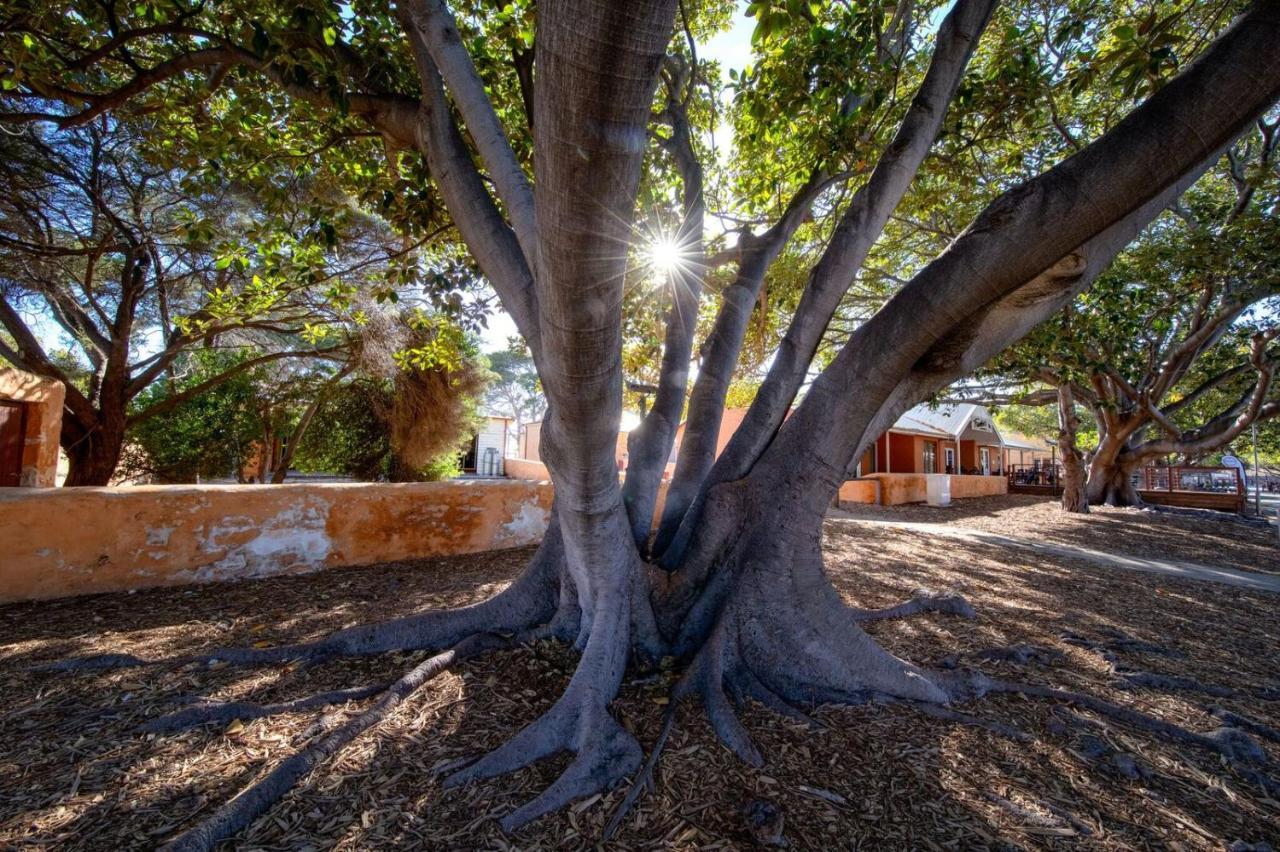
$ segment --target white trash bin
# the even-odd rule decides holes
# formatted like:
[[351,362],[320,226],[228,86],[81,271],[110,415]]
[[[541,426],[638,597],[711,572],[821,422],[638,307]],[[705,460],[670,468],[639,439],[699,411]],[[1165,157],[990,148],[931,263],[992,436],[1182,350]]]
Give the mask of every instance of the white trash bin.
[[931,506],[949,506],[951,501],[950,488],[950,476],[946,474],[926,474],[927,504]]

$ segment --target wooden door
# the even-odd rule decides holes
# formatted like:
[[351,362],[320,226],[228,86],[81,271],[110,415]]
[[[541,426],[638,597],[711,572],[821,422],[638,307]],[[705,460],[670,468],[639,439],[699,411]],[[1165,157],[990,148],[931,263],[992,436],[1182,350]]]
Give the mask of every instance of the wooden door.
[[25,442],[26,406],[22,403],[9,400],[0,400],[0,487],[16,487],[21,485],[23,451]]

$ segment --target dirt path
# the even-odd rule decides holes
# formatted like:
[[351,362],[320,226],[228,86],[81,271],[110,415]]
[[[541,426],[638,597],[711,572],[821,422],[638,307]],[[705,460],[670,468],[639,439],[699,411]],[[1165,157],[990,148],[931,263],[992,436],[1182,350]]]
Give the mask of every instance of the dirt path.
[[852,517],[838,510],[832,510],[828,520],[842,524],[873,524],[909,530],[927,535],[940,536],[998,547],[1011,547],[1035,551],[1044,555],[1085,560],[1103,566],[1156,573],[1179,578],[1229,584],[1257,591],[1280,593],[1280,576],[1176,560],[1146,558],[1117,554],[1083,547],[1009,536],[973,528],[936,523]]

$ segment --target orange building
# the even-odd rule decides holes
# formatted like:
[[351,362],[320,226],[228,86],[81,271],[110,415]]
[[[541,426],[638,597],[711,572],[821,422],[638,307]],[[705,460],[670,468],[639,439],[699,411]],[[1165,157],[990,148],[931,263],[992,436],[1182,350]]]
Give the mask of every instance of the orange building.
[[1004,442],[988,410],[972,403],[931,408],[924,405],[916,406],[901,416],[889,430],[878,438],[857,465],[855,476],[860,477],[875,473],[898,473],[972,475],[1000,475],[1005,467]]

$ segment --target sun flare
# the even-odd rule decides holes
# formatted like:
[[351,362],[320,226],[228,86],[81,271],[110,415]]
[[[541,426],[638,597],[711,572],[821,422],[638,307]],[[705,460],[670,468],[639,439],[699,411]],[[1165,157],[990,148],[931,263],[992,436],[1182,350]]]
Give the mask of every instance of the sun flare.
[[668,236],[661,236],[652,241],[648,248],[649,263],[655,273],[664,276],[668,276],[679,271],[685,262],[683,249],[674,239]]

